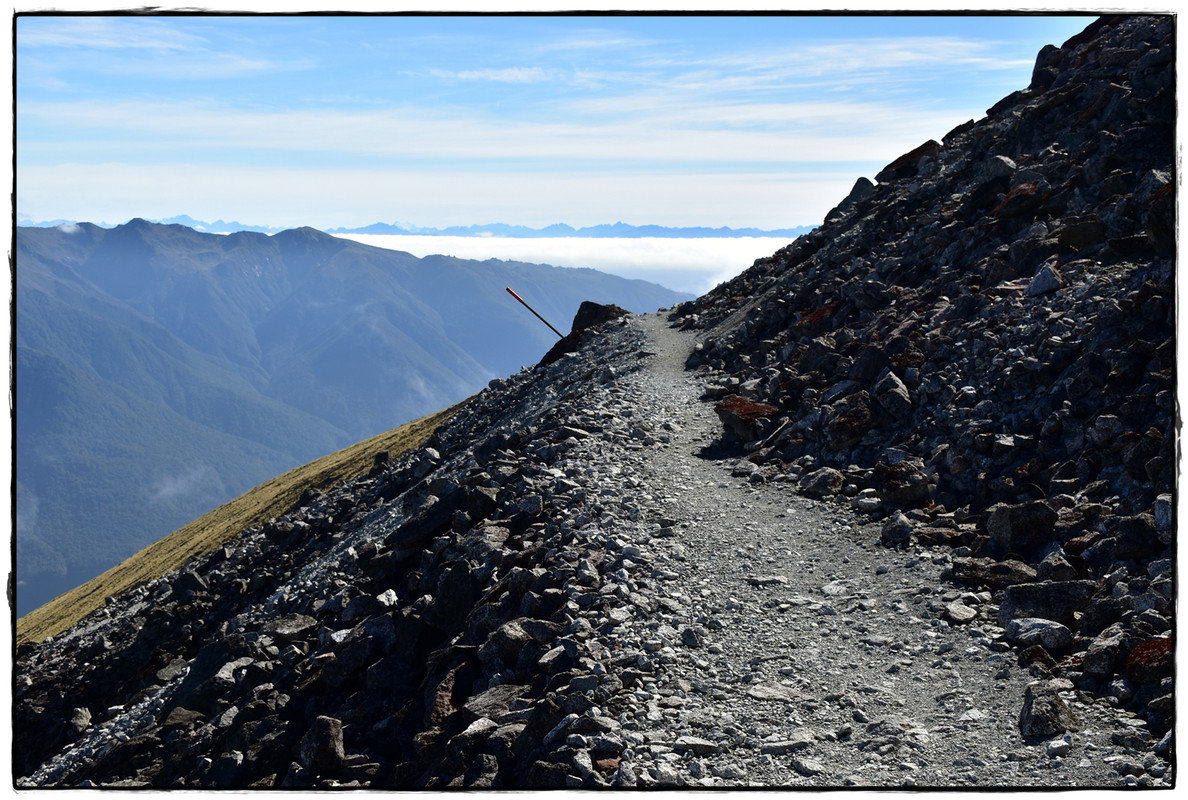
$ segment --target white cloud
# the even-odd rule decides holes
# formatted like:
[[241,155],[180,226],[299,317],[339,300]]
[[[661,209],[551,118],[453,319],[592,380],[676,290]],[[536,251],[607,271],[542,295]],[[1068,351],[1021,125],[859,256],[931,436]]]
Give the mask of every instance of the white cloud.
[[161,53],[173,53],[202,48],[207,42],[201,37],[186,33],[170,23],[147,18],[135,19],[114,19],[101,16],[84,17],[51,17],[47,18],[25,17],[19,19],[17,32],[20,47],[37,48],[42,47],[98,49],[105,50],[149,50]]
[[222,481],[212,468],[204,464],[198,464],[185,471],[176,474],[161,476],[147,489],[150,501],[156,503],[168,502],[194,493],[218,491],[222,490]]
[[311,152],[354,159],[367,155],[388,159],[434,159],[459,162],[517,160],[539,165],[552,161],[591,165],[595,162],[634,164],[659,172],[670,164],[762,165],[853,160],[856,153],[865,159],[889,161],[929,137],[948,129],[972,115],[950,110],[906,113],[902,105],[852,102],[748,103],[711,106],[657,96],[634,97],[622,115],[610,119],[611,100],[574,104],[570,109],[587,121],[534,121],[496,118],[465,109],[396,108],[373,110],[304,109],[289,111],[246,111],[210,104],[122,102],[30,103],[21,108],[21,127],[73,132],[72,139],[22,142],[17,150],[26,162],[50,160],[57,152],[90,153],[93,160],[113,159],[130,148],[143,157],[175,157],[180,151],[195,159],[202,147],[221,158],[245,148],[267,152],[274,161],[283,152]]
[[18,207],[26,218],[118,223],[135,216],[160,219],[185,213],[197,219],[237,219],[246,223],[278,226],[353,227],[379,221],[407,220],[415,224],[436,226],[498,222],[542,226],[562,221],[579,227],[619,220],[632,224],[693,225],[773,228],[820,224],[826,212],[848,193],[859,173],[842,170],[695,173],[673,169],[660,178],[624,170],[580,171],[520,171],[409,169],[308,169],[166,163],[146,166],[106,163],[18,166]]
[[648,280],[678,291],[699,295],[746,269],[758,258],[769,256],[788,243],[787,239],[764,237],[713,238],[684,239],[651,237],[631,238],[582,238],[578,237],[532,238],[341,234],[343,238],[387,249],[401,250],[420,257],[437,254],[480,260],[494,258],[577,268],[591,268],[628,278]]
[[450,71],[451,70],[432,69],[428,72],[435,77],[456,80],[472,80],[511,83],[532,83],[551,79],[557,74],[551,71],[547,72],[542,67],[514,67],[512,68]]
[[[113,76],[139,78],[149,74],[154,80],[169,79],[196,83],[245,75],[313,69],[317,63],[307,58],[278,60],[220,50],[204,37],[190,33],[167,21],[148,18],[113,18],[95,17],[22,17],[18,23],[18,45],[26,71],[37,84],[49,87],[53,72],[68,72],[84,65],[89,72]],[[103,52],[84,56],[85,62],[50,54],[53,49],[83,49]]]

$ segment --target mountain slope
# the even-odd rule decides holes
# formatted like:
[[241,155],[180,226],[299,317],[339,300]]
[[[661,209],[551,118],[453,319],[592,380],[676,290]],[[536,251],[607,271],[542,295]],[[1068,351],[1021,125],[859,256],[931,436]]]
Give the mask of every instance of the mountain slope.
[[419,447],[437,427],[457,412],[457,406],[378,435],[289,471],[254,488],[158,540],[104,573],[40,606],[17,620],[16,642],[35,641],[52,636],[73,625],[102,605],[107,598],[118,595],[184,566],[188,559],[205,556],[239,534],[245,528],[265,522],[289,509],[310,489],[324,491],[364,474],[375,465]]
[[682,297],[657,286],[589,271],[494,261],[481,263],[449,258],[423,259],[341,240],[308,228],[271,235],[243,232],[222,236],[136,220],[110,230],[87,224],[17,230],[16,335],[18,611],[21,615],[269,477],[467,397],[495,377],[535,361],[556,338],[501,291],[510,282],[560,322],[572,315],[582,300],[597,298],[640,310],[668,305]]

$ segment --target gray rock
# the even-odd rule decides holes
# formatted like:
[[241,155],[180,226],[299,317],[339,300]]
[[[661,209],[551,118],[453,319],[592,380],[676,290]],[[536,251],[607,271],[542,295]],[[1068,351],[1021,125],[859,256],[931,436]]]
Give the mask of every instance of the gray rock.
[[801,492],[813,497],[831,497],[836,495],[841,489],[845,482],[845,476],[839,471],[830,467],[822,467],[801,477],[797,484]]
[[1065,281],[1056,267],[1056,260],[1054,256],[1039,268],[1029,284],[1026,291],[1027,295],[1032,297],[1048,293],[1057,290],[1065,285]]
[[966,605],[960,602],[952,602],[945,605],[945,616],[954,623],[963,624],[967,624],[973,621],[977,618],[978,614],[977,610]]
[[811,777],[824,774],[828,771],[827,767],[820,761],[816,759],[805,757],[794,759],[792,765],[794,770],[800,774],[807,777]]
[[1084,608],[1097,590],[1097,582],[1088,580],[1040,583],[1021,583],[1006,587],[998,615],[999,625],[1005,628],[1011,619],[1023,617],[1037,617],[1056,621],[1067,625],[1073,623],[1075,613]]
[[318,716],[300,741],[298,748],[298,754],[301,765],[315,774],[324,774],[338,769],[342,766],[345,756],[343,744],[343,732],[341,720],[326,716]]
[[914,528],[913,524],[903,512],[898,510],[889,516],[882,526],[880,534],[881,540],[885,546],[894,547],[905,545],[910,541]]
[[912,402],[910,393],[907,387],[893,371],[886,369],[876,383],[873,389],[873,397],[891,416],[898,420],[904,420],[912,414]]
[[1006,625],[1006,636],[1012,641],[1023,646],[1041,645],[1050,652],[1063,651],[1072,644],[1074,634],[1064,625],[1050,620],[1039,618],[1015,618]]
[[1169,493],[1165,493],[1157,496],[1154,505],[1154,512],[1156,528],[1160,531],[1167,531],[1171,530],[1174,523],[1174,513],[1173,496]]
[[688,735],[682,735],[676,739],[672,746],[675,751],[680,752],[691,752],[697,755],[712,755],[716,754],[720,751],[720,747],[714,742],[699,737]]
[[1082,669],[1087,675],[1100,676],[1110,675],[1128,648],[1130,640],[1121,624],[1115,622],[1095,637],[1087,649],[1082,660]]
[[1079,729],[1080,723],[1068,702],[1060,693],[1072,689],[1071,682],[1061,679],[1034,682],[1027,687],[1018,722],[1020,733],[1027,738],[1044,738]]
[[985,525],[987,533],[1003,554],[1012,553],[1027,555],[1050,542],[1053,537],[1058,513],[1042,500],[1018,504],[997,504],[988,510],[985,517]]
[[813,736],[807,732],[801,732],[793,737],[771,742],[764,742],[760,747],[761,754],[780,755],[786,755],[810,747],[813,741]]

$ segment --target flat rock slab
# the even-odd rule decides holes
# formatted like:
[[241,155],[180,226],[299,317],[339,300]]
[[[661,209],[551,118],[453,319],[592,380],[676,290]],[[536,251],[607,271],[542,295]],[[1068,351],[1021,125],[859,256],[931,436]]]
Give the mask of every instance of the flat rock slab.
[[751,586],[762,587],[777,585],[787,585],[788,581],[787,577],[782,575],[765,575],[763,576],[753,576],[746,578],[746,582]]
[[748,688],[746,694],[753,699],[768,701],[789,702],[795,702],[805,699],[803,695],[787,687],[776,684],[758,684]]

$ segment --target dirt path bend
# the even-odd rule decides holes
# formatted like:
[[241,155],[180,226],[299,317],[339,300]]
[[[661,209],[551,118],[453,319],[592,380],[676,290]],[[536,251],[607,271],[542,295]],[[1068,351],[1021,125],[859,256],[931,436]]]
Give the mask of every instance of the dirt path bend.
[[[683,368],[695,338],[670,327],[662,315],[637,317],[651,341],[647,367],[626,376],[620,385],[663,443],[638,450],[630,464],[639,500],[668,525],[650,544],[657,557],[658,610],[633,617],[616,632],[648,652],[659,669],[635,687],[636,710],[625,719],[628,767],[640,785],[788,786],[1101,786],[1125,784],[1125,751],[1116,745],[1116,713],[1065,692],[1062,697],[1081,720],[1082,731],[1026,743],[1017,726],[1027,684],[1035,680],[1004,641],[990,597],[942,582],[948,551],[921,547],[895,551],[879,544],[879,527],[841,505],[806,499],[787,483],[752,479],[736,458],[714,459],[701,452],[716,441],[721,426],[695,375]],[[980,613],[959,623],[963,608]]]

